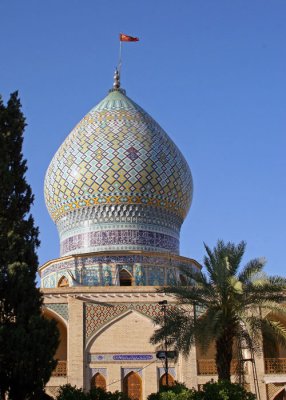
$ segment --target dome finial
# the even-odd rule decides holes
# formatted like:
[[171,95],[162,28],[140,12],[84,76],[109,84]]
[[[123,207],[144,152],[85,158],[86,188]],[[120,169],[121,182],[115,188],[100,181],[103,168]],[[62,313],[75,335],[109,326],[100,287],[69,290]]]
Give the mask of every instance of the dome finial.
[[124,94],[126,94],[126,91],[120,87],[120,69],[118,68],[116,68],[114,74],[114,81],[112,89],[109,90],[109,92],[118,91]]
[[118,70],[117,67],[114,74],[114,78],[113,89],[116,90],[120,89],[120,75]]

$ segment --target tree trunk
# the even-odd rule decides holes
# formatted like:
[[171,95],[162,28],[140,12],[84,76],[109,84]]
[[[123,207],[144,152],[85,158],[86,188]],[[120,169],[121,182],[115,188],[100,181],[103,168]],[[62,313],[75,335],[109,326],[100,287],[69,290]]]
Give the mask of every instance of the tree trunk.
[[224,332],[219,339],[216,340],[216,363],[218,375],[218,380],[225,380],[230,381],[231,377],[231,364],[233,353],[232,349],[233,345],[233,335],[228,333],[229,332]]

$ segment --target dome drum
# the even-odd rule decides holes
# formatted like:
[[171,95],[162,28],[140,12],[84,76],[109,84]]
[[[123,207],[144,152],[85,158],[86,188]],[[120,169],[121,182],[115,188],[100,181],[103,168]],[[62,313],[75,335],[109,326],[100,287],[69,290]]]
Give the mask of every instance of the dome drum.
[[121,279],[121,271],[126,276],[130,277],[130,286],[164,286],[175,282],[181,279],[181,267],[188,268],[200,268],[199,264],[194,260],[178,256],[172,256],[164,253],[138,252],[127,251],[119,252],[107,252],[71,256],[51,261],[42,266],[39,271],[41,278],[41,287],[46,289],[60,287],[63,280],[67,282],[67,286],[71,287],[86,286],[97,286],[101,287],[116,286],[125,286]]
[[141,250],[163,252],[165,251],[174,254],[179,254],[179,241],[181,221],[173,213],[163,209],[159,210],[153,207],[148,207],[140,205],[114,205],[113,207],[101,206],[83,209],[79,212],[70,213],[60,219],[57,223],[60,238],[61,256],[72,254],[111,250]]

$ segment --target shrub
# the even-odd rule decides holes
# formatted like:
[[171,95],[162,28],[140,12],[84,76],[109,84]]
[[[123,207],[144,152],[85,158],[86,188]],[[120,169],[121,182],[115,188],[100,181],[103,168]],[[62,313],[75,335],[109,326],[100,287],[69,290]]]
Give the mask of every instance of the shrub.
[[121,392],[117,391],[113,393],[104,390],[100,388],[92,388],[89,392],[85,393],[81,388],[78,388],[69,384],[61,386],[56,400],[130,400],[127,395]]
[[255,395],[251,393],[246,391],[241,385],[232,383],[228,381],[222,381],[218,382],[210,382],[205,384],[202,391],[197,391],[193,389],[189,389],[185,387],[185,385],[180,384],[176,384],[175,386],[167,388],[165,386],[159,393],[154,393],[148,396],[148,400],[254,400],[256,399]]
[[[229,382],[230,381],[221,381],[217,382],[209,382],[205,384],[202,392],[203,396],[198,398],[204,400],[255,400],[256,396],[252,393],[246,391],[241,385]],[[193,399],[197,400],[197,398]]]

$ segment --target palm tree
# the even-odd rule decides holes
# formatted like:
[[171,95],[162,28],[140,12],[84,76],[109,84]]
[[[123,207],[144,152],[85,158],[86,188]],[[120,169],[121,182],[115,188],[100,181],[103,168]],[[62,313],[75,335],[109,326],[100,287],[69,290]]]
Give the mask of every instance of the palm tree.
[[245,251],[246,244],[243,240],[238,245],[219,241],[213,251],[205,244],[206,254],[204,258],[205,272],[189,269],[182,269],[186,280],[184,284],[180,283],[160,289],[161,292],[172,294],[176,297],[177,302],[176,306],[169,306],[164,320],[162,316],[158,316],[155,322],[162,327],[157,329],[151,339],[152,344],[159,343],[167,338],[168,344],[187,355],[195,342],[206,350],[211,343],[215,343],[216,354],[215,358],[219,380],[230,380],[230,368],[235,346],[242,343],[255,352],[261,344],[262,333],[286,346],[286,329],[277,319],[277,313],[286,313],[281,305],[286,299],[286,281],[283,277],[274,276],[268,277],[262,272],[266,260],[260,259],[254,259],[248,262],[244,268],[240,269],[240,264]]

